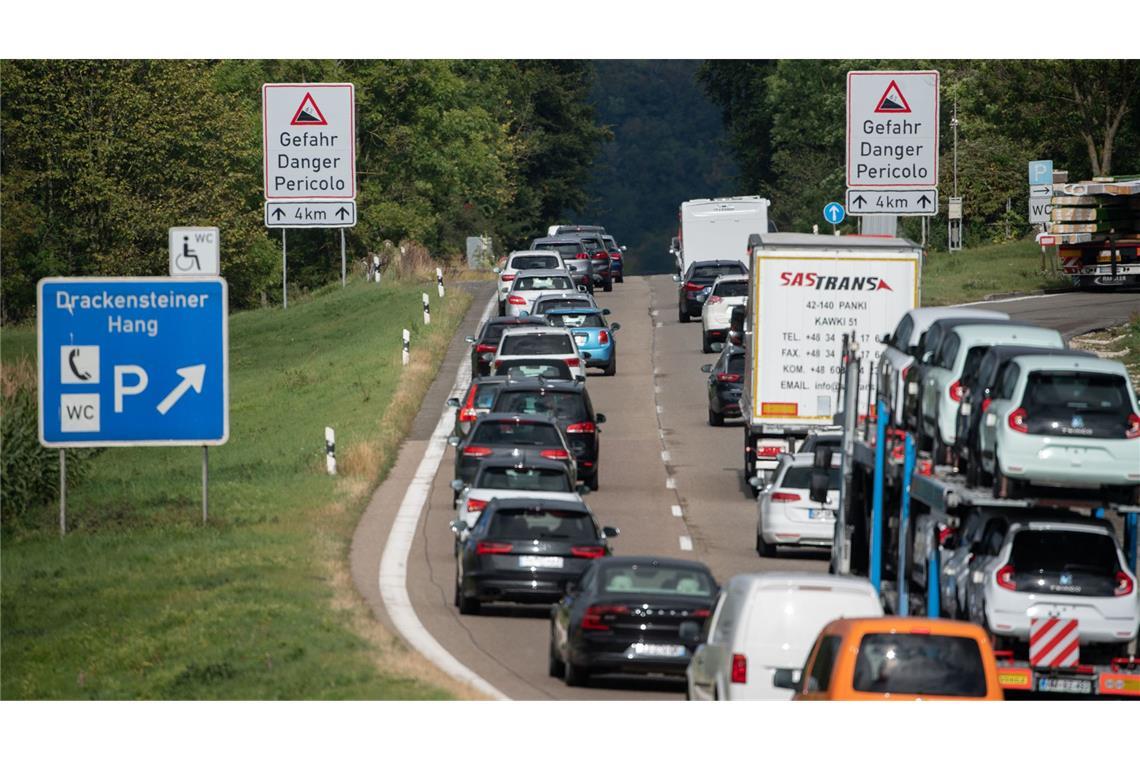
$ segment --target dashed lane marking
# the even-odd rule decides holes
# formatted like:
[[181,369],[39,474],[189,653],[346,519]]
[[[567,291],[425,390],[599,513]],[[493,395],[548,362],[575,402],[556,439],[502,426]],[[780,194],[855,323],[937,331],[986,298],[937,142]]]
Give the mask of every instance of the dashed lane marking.
[[671,510],[673,516],[678,517],[682,517],[683,515],[682,509],[680,505],[672,505]]
[[661,459],[665,462],[671,461],[671,453],[665,449],[660,452]]
[[691,538],[688,536],[680,536],[679,541],[680,547],[682,551],[693,551],[693,546]]
[[666,480],[665,486],[666,490],[676,490],[676,486],[675,479],[669,476]]

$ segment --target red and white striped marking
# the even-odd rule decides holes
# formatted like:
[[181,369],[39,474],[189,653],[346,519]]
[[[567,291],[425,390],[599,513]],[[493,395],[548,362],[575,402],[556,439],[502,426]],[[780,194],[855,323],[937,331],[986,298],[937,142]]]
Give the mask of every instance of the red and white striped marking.
[[1034,618],[1030,620],[1030,643],[1029,652],[1030,664],[1035,667],[1069,667],[1079,664],[1079,640],[1078,621],[1073,619],[1052,618]]

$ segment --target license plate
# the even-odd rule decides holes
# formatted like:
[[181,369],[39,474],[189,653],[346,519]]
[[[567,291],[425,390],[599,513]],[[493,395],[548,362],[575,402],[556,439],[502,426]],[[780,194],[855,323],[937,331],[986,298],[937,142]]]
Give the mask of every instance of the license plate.
[[587,340],[587,335],[575,334],[575,341],[578,346],[586,345]]
[[1037,692],[1083,695],[1091,695],[1093,691],[1093,682],[1089,679],[1070,677],[1049,677],[1043,676],[1037,679]]
[[809,519],[823,520],[830,519],[834,519],[834,515],[831,510],[815,508],[809,508]]
[[519,566],[531,568],[562,568],[564,563],[563,557],[557,556],[548,556],[527,555],[518,557]]
[[653,644],[643,643],[639,642],[631,645],[627,650],[627,654],[637,656],[670,657],[684,657],[687,653],[687,649],[682,645]]

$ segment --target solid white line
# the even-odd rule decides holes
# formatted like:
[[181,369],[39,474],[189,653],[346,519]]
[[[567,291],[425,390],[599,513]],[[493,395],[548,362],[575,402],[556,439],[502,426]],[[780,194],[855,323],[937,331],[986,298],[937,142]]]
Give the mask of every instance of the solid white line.
[[663,406],[661,405],[656,405],[656,410],[658,414],[662,414],[664,410]]
[[676,486],[675,479],[669,476],[666,480],[665,486],[667,490],[676,490]]
[[665,449],[660,452],[661,459],[666,462],[671,461],[671,453]]
[[661,386],[655,384],[654,389],[655,394],[659,395],[662,391],[661,390]]
[[691,538],[687,536],[680,536],[679,541],[680,547],[682,551],[693,551],[693,546]]
[[672,505],[671,509],[673,516],[678,517],[683,517],[682,508],[678,505]]
[[[387,540],[381,560],[378,582],[384,604],[397,630],[404,639],[444,672],[495,699],[506,701],[508,697],[464,665],[442,646],[426,629],[416,614],[407,589],[407,568],[409,554],[415,538],[416,528],[430,492],[431,486],[446,448],[446,440],[452,428],[454,412],[445,407],[432,434],[427,448],[401,503]],[[453,388],[449,396],[456,396],[465,390],[470,381],[470,362],[461,360]],[[482,321],[488,318],[496,302],[493,296],[482,314]]]
[[664,325],[664,323],[659,321],[655,323],[655,327],[658,328],[662,328]]
[[659,315],[659,311],[658,309],[654,309],[651,311],[651,315],[655,317]]
[[951,305],[956,307],[965,306],[977,306],[989,304],[1008,303],[1026,300],[1051,298],[1070,294],[1068,293],[1055,293],[1051,294],[1042,294],[1013,297],[1004,299],[990,300],[985,300]]

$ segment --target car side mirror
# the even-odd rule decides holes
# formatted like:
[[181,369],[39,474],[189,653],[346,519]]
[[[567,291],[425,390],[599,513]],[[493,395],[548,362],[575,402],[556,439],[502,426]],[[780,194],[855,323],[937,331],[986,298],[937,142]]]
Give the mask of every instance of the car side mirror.
[[728,335],[728,339],[730,343],[736,346],[742,346],[742,333],[737,330],[729,330]]
[[493,273],[500,274],[502,271],[502,269],[498,267],[493,267],[492,270]]
[[713,352],[718,352],[716,353],[722,352],[725,346],[725,343],[721,342],[713,342],[709,344]]
[[578,494],[583,496],[588,494],[592,491],[589,486],[585,484],[579,484],[576,489]]
[[453,398],[448,398],[446,403],[448,407],[453,408],[458,408],[460,405],[459,399],[455,397],[451,397]]
[[596,424],[602,424],[606,422],[606,418],[605,414],[601,413],[595,414]]
[[611,332],[615,332],[621,329],[621,324],[616,322],[612,324],[611,323],[610,328]]
[[584,285],[580,285],[576,287],[578,291],[583,293],[587,293],[588,291],[587,287]]
[[676,274],[672,276],[673,281],[677,283],[681,283],[681,276]]
[[615,527],[605,526],[602,530],[604,537],[609,538],[615,538],[620,535],[620,531]]
[[464,482],[460,479],[453,479],[450,484],[453,491],[458,492],[462,491],[465,486]]
[[703,373],[711,373],[713,365],[711,364],[705,364],[700,367],[700,371]]
[[702,643],[702,628],[701,624],[690,620],[681,623],[678,630],[680,641],[687,647],[694,648]]
[[623,253],[627,251],[627,246],[623,245],[619,247],[621,248],[620,249]]
[[611,310],[607,308],[603,308],[601,313],[605,316],[607,316],[611,314]]
[[589,352],[582,352],[582,356],[583,358],[588,360],[592,358],[592,354]]
[[475,344],[476,340],[475,336],[469,335],[464,337],[464,339],[466,343],[471,344]]
[[452,532],[458,534],[467,528],[466,520],[461,519],[457,519],[452,521],[449,525]]
[[756,474],[748,479],[748,483],[753,487],[759,489],[764,488],[765,484],[765,480],[761,477]]
[[933,351],[925,351],[922,355],[920,362],[924,364],[929,364],[933,358]]
[[458,446],[460,440],[458,436],[454,435],[448,437],[447,441],[449,445],[454,447]]
[[783,668],[777,668],[774,673],[773,678],[773,685],[775,688],[795,690],[799,689],[801,681],[797,678],[793,669]]

